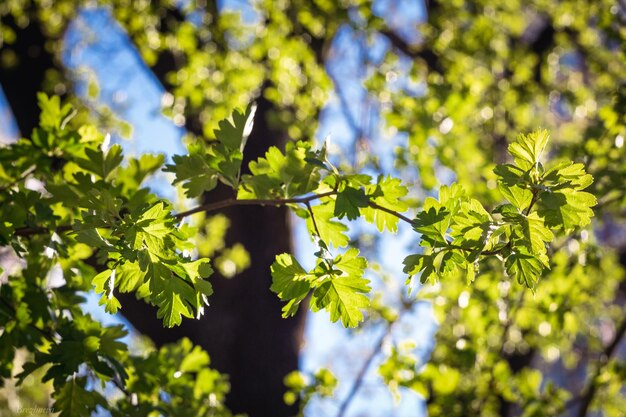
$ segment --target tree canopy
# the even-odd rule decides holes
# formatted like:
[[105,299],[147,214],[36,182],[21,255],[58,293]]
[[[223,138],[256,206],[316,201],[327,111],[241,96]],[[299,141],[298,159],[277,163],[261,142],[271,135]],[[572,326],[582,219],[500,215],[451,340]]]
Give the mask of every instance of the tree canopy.
[[[315,400],[335,403],[338,416],[346,415],[371,366],[395,398],[416,394],[424,398],[429,416],[470,416],[621,415],[626,407],[624,355],[619,354],[626,329],[624,300],[626,137],[625,38],[626,8],[615,1],[503,2],[471,1],[427,2],[424,20],[409,30],[395,21],[407,4],[401,1],[262,1],[247,3],[240,12],[211,1],[96,2],[11,0],[0,5],[1,83],[23,138],[0,147],[0,239],[3,273],[0,288],[0,374],[3,383],[2,406],[14,412],[14,397],[52,408],[63,417],[106,412],[113,416],[288,415],[303,413]],[[100,99],[97,85],[63,63],[64,35],[82,8],[104,7],[126,32],[144,62],[166,89],[163,112],[186,131],[184,154],[177,155],[126,155],[106,132],[129,136],[128,126]],[[297,370],[304,311],[325,311],[329,320],[358,334],[374,327],[385,329],[353,381],[341,381],[327,368],[309,375]],[[337,77],[337,40],[343,32],[353,34],[349,45],[362,55],[356,81],[375,121],[354,118],[351,96]],[[429,302],[439,325],[432,350],[418,356],[415,343],[397,330],[403,317],[420,302]],[[330,97],[335,97],[354,134],[352,148],[338,152],[335,142],[315,140],[315,131]],[[150,340],[129,344],[123,325],[104,325],[83,309],[84,295],[95,291],[106,313],[121,313]],[[391,260],[404,270],[400,285],[383,263],[385,239],[394,234],[408,236],[407,252]],[[294,254],[290,233],[292,222],[301,222],[313,246],[311,267]],[[164,198],[146,183],[164,172],[178,191],[176,198]],[[352,384],[344,397],[335,395],[337,384]]]

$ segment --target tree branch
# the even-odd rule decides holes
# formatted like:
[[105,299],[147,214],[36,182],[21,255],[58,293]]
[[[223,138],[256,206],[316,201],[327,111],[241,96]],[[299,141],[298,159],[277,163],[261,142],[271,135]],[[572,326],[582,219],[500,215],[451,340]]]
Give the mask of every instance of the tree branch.
[[[186,217],[201,212],[211,212],[230,207],[239,206],[283,206],[289,204],[306,204],[312,201],[316,200],[336,194],[336,191],[329,191],[327,192],[300,197],[281,199],[270,200],[262,199],[246,199],[244,200],[230,199],[204,204],[183,212],[173,215],[177,220],[181,220]],[[14,231],[14,236],[27,237],[35,235],[53,232],[60,233],[72,230],[74,225],[62,225],[52,229],[41,226],[26,227],[18,228]]]
[[229,199],[221,201],[204,204],[189,210],[180,213],[174,216],[176,219],[180,220],[186,217],[199,212],[209,212],[218,210],[229,207],[238,206],[283,206],[289,204],[306,204],[312,201],[316,200],[336,194],[336,190],[323,193],[309,195],[309,196],[281,199],[268,200],[264,199],[244,199],[240,200],[236,199]]
[[389,335],[395,322],[391,322],[384,333],[379,338],[372,351],[367,358],[359,371],[353,384],[348,394],[341,404],[336,417],[343,417],[348,408],[362,384],[365,376],[374,359],[378,354],[381,351],[384,341]]
[[393,47],[394,47],[404,54],[411,58],[415,59],[419,58],[425,62],[429,70],[442,75],[444,74],[444,69],[441,63],[439,56],[429,49],[419,48],[409,44],[392,30],[387,29],[385,30],[381,30],[379,33],[388,39]]
[[583,390],[580,395],[570,400],[566,405],[564,411],[574,406],[580,401],[581,405],[576,416],[579,417],[586,417],[599,387],[598,379],[605,367],[609,364],[612,357],[615,353],[619,345],[626,334],[626,318],[624,318],[617,329],[614,337],[610,344],[603,351],[598,361],[597,368],[589,383]]
[[[200,205],[189,210],[178,213],[174,217],[179,220],[194,214],[202,212],[210,212],[236,206],[284,206],[290,204],[304,204],[308,205],[310,202],[337,194],[337,191],[333,190],[327,192],[299,197],[279,199],[238,199],[234,198]],[[26,237],[53,232],[60,233],[66,232],[73,229],[73,225],[62,225],[52,229],[41,226],[37,226],[17,228],[14,232],[13,236]],[[413,221],[409,218],[395,211],[379,205],[373,202],[368,202],[370,207],[386,212],[412,225]]]
[[[509,299],[512,303],[507,303],[508,309],[508,313],[506,321],[503,326],[500,338],[500,346],[498,350],[498,355],[502,355],[504,352],[504,348],[507,341],[508,332],[513,324],[516,316],[523,302],[526,292],[523,287],[520,292],[514,300]],[[481,411],[488,400],[490,394],[500,395],[496,391],[496,379],[494,376],[494,364],[491,364],[488,371],[489,380],[488,385],[488,393],[480,398],[480,400],[476,410]]]
[[411,219],[405,216],[400,213],[395,211],[379,205],[371,201],[367,204],[372,208],[383,211],[396,217],[411,225],[415,224],[414,223]]
[[60,233],[72,230],[74,226],[70,225],[62,225],[52,229],[45,227],[41,226],[25,227],[17,228],[14,232],[13,236],[28,237],[35,235],[48,233],[53,232]]

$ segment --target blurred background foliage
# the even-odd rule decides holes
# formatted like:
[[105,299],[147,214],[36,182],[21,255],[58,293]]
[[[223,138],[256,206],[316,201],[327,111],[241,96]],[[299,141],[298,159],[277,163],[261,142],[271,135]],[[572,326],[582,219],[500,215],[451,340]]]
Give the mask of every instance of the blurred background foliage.
[[[0,82],[24,137],[37,125],[36,90],[62,95],[102,128],[130,137],[130,126],[104,101],[93,69],[68,66],[68,27],[79,25],[81,47],[94,45],[108,33],[95,33],[80,13],[102,7],[128,35],[139,56],[165,90],[160,103],[163,113],[185,132],[185,142],[212,141],[217,122],[256,99],[259,104],[259,154],[272,144],[324,136],[318,124],[341,113],[343,120],[332,156],[344,169],[377,173],[391,171],[410,185],[409,201],[414,209],[441,184],[456,181],[488,208],[499,204],[494,166],[507,160],[506,147],[520,133],[543,127],[552,132],[551,158],[582,161],[595,179],[590,190],[599,200],[593,227],[560,240],[550,249],[551,270],[543,276],[534,295],[510,280],[499,265],[482,265],[474,285],[467,286],[464,275],[414,290],[409,297],[397,283],[405,279],[391,265],[401,260],[384,247],[390,243],[360,224],[351,225],[353,243],[381,262],[372,269],[378,292],[369,315],[370,321],[350,337],[368,337],[364,354],[359,349],[357,371],[341,395],[327,397],[334,380],[323,373],[311,376],[312,386],[294,374],[287,379],[292,395],[285,398],[294,405],[294,391],[310,402],[309,413],[376,415],[378,409],[356,404],[354,391],[369,389],[361,380],[386,384],[397,399],[416,393],[424,399],[429,416],[596,415],[621,416],[626,409],[624,348],[626,287],[623,270],[626,257],[626,160],[624,141],[626,134],[626,5],[618,0],[504,1],[429,1],[408,17],[413,1],[258,0],[228,7],[217,1],[41,0],[4,0],[0,5]],[[214,258],[223,277],[267,268],[254,257],[260,249],[244,241],[237,213],[196,219],[203,229],[197,239],[198,252]],[[419,327],[425,318],[409,314],[427,301],[438,324],[434,342],[416,341],[409,327]],[[44,390],[26,385],[20,391],[25,403],[48,405]],[[226,402],[233,410],[263,415],[241,400],[249,391]],[[3,407],[17,411],[10,383],[3,390]],[[277,403],[284,372],[271,382],[270,402]],[[400,241],[415,248],[418,238],[400,230]],[[298,338],[301,324],[295,324],[278,338]],[[265,404],[279,416],[298,411]],[[222,365],[217,352],[216,368],[231,373],[232,365]],[[294,369],[298,349],[294,349],[287,364]],[[211,351],[213,347],[196,335],[194,341]],[[159,330],[142,329],[157,340]],[[235,373],[232,380],[235,393],[240,383]],[[204,330],[183,329],[182,336]],[[418,406],[405,415],[421,415]],[[246,333],[245,324],[231,330]],[[275,251],[271,242],[262,250]]]

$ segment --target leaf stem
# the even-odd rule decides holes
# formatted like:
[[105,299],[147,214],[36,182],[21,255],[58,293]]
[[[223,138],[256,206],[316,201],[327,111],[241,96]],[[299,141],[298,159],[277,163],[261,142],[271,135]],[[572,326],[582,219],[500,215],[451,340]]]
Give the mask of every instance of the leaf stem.
[[319,231],[315,217],[314,213],[310,204],[311,203],[307,201],[306,204],[308,212],[309,211],[314,228],[315,232],[316,233],[318,238],[321,239],[320,231]]
[[531,210],[537,201],[537,199],[539,192],[537,189],[533,189],[532,194],[532,198],[530,203],[524,214],[526,216],[528,216],[529,215]]

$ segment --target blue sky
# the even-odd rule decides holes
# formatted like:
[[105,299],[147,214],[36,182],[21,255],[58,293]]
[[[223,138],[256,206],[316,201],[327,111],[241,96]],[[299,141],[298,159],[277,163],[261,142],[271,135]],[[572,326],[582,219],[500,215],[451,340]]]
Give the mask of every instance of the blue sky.
[[[169,155],[185,152],[180,140],[185,132],[162,115],[160,111],[164,91],[154,76],[145,66],[120,26],[103,9],[88,9],[82,11],[67,32],[64,63],[77,76],[79,93],[85,94],[89,77],[97,79],[100,89],[99,102],[108,106],[121,117],[134,126],[131,140],[115,139],[122,143],[127,154],[162,153]],[[370,121],[367,134],[372,138],[372,151],[381,156],[384,169],[391,171],[391,158],[393,147],[402,144],[402,136],[385,137],[380,127],[377,105],[366,102],[366,93],[360,81],[367,75],[362,70],[362,56],[354,44],[363,40],[349,28],[342,28],[333,43],[334,59],[329,62],[327,68],[332,77],[341,87],[341,92],[346,102],[342,102],[337,94],[333,94],[322,114],[317,136],[319,142],[328,135],[349,155],[356,134],[353,124],[366,112]],[[334,416],[340,403],[349,390],[353,379],[384,329],[373,327],[356,334],[330,322],[326,313],[309,314],[306,328],[305,347],[301,361],[301,370],[312,372],[323,366],[332,368],[341,381],[336,397],[330,400],[313,401],[307,410],[308,416]],[[396,405],[375,371],[383,355],[378,355],[366,376],[364,383],[348,410],[347,416],[386,416],[390,415],[410,417],[424,415],[422,400],[412,392],[404,391],[400,403]],[[435,327],[430,306],[418,303],[414,310],[404,315],[392,334],[392,339],[398,341],[410,338],[417,343],[416,356],[426,358],[430,350]],[[414,23],[423,18],[423,9],[419,1],[377,0],[373,11],[387,19],[391,27],[408,40],[416,40],[419,36]],[[415,234],[405,225],[401,225],[400,235],[384,237],[381,246],[380,261],[401,286],[406,278],[400,267],[409,243],[415,243]],[[313,266],[313,249],[302,222],[295,221],[296,255],[305,266]],[[16,129],[0,94],[0,135],[16,136]],[[376,62],[389,47],[383,39],[379,39],[366,51],[369,62]],[[96,316],[106,322],[116,322],[118,318],[107,315],[97,304],[97,297],[91,297],[87,308]],[[173,193],[164,180],[154,183],[154,187],[167,197]],[[240,8],[246,3],[238,1],[221,2],[221,7]],[[245,19],[253,22],[255,15],[244,7]],[[104,32],[108,36],[96,36]],[[358,231],[362,226],[356,225]]]

